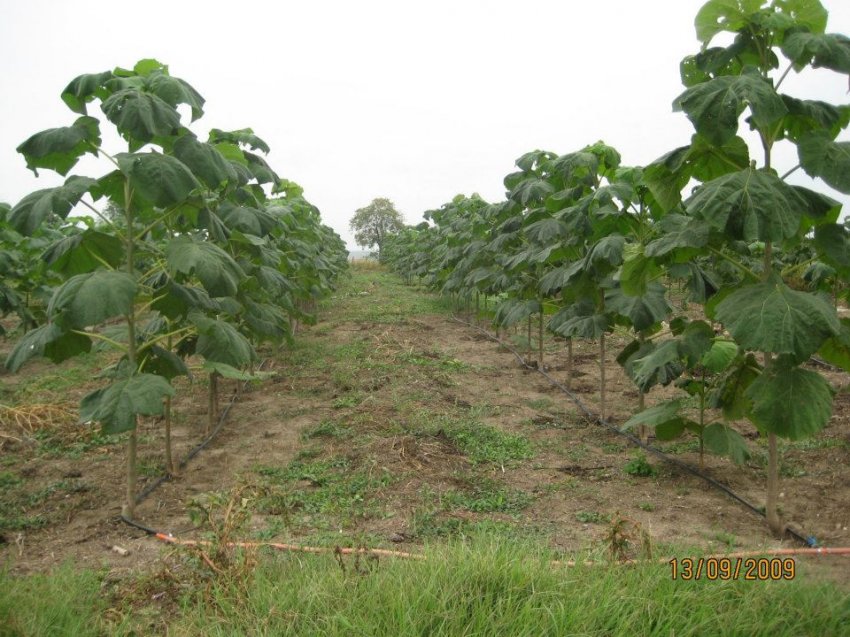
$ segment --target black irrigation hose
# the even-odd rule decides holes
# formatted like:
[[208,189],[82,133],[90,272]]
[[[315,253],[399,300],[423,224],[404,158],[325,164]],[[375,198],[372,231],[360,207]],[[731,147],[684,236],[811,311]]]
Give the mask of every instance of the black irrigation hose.
[[[178,464],[178,468],[182,469],[217,436],[223,426],[229,412],[241,392],[236,390],[223,410],[215,427],[203,440],[190,450]],[[172,479],[171,474],[165,473],[149,484],[135,496],[135,503],[140,504],[154,491],[164,483]],[[150,535],[157,535],[159,531],[146,526],[122,513],[120,517],[121,521]],[[265,360],[259,364],[258,371],[266,364]],[[249,381],[245,380],[241,389],[246,388]]]
[[[527,364],[525,360],[513,347],[477,326],[452,315],[453,320],[461,324],[474,329],[491,340],[510,351],[526,369],[537,371],[549,380],[552,385],[559,389],[571,399],[591,422],[602,425],[611,431],[624,437],[637,446],[667,462],[680,468],[693,475],[702,479],[758,515],[766,518],[766,513],[736,493],[730,488],[685,462],[669,455],[657,448],[642,442],[639,438],[627,432],[623,431],[608,421],[592,413],[576,395],[542,368]],[[805,536],[786,525],[785,531],[790,535],[807,546],[815,546],[817,542],[814,536]]]

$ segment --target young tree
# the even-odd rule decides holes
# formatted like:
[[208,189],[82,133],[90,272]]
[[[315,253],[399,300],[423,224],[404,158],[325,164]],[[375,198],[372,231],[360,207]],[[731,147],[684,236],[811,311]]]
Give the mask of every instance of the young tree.
[[386,238],[390,235],[396,234],[404,228],[404,221],[402,215],[396,209],[391,200],[384,198],[376,198],[367,206],[357,209],[350,222],[350,227],[355,233],[355,241],[362,247],[370,248],[377,246],[379,259]]

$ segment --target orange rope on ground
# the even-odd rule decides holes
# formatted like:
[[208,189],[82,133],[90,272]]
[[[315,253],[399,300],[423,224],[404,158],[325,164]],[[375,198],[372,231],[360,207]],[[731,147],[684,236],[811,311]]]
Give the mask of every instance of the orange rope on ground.
[[[420,560],[424,560],[428,557],[423,554],[373,548],[342,548],[316,547],[270,542],[227,542],[225,546],[235,548],[256,548],[267,547],[285,551],[318,554],[328,553],[341,554],[360,554]],[[706,556],[704,559],[732,559],[763,556],[812,556],[841,555],[850,556],[850,546],[840,548],[809,548],[756,550]],[[167,534],[157,533],[156,538],[167,543],[184,546],[212,546],[212,542],[200,540],[181,540]],[[578,563],[574,561],[561,561],[555,560],[550,563],[555,566],[563,566],[574,567]],[[584,561],[583,565],[590,566],[609,563],[603,562]],[[658,564],[668,564],[673,558],[658,559]],[[638,560],[629,560],[620,564],[637,564]]]
[[[339,547],[333,548],[304,546],[271,542],[226,542],[225,547],[256,548],[267,547],[285,551],[310,553],[319,554],[324,553],[347,554],[362,554],[420,560],[426,559],[426,555],[384,549],[370,548],[345,548]],[[164,533],[156,533],[156,538],[171,544],[187,546],[209,546],[214,543],[208,541],[180,540]]]

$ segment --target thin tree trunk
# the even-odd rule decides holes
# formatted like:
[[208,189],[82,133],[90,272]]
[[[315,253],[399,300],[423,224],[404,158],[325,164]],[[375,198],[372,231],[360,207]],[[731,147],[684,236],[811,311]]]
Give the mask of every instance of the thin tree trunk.
[[542,371],[544,368],[544,362],[543,339],[544,315],[542,309],[542,303],[541,306],[541,311],[539,315],[538,328],[538,359],[539,367]]
[[[122,508],[122,514],[129,518],[133,518],[135,514],[137,474],[136,458],[137,454],[137,432],[138,418],[136,417],[129,435],[127,446],[126,485],[125,503]],[[125,216],[127,225],[126,270],[129,276],[135,279],[134,250],[134,238],[133,219],[129,181],[125,180],[124,185],[124,192]],[[135,317],[132,303],[126,318],[128,342],[127,354],[130,374],[135,374],[137,365],[136,356]]]
[[571,337],[566,339],[567,347],[567,364],[566,385],[567,389],[571,389],[571,385],[573,374],[573,342]]
[[217,419],[218,415],[218,372],[212,372],[209,376],[208,409],[208,414],[207,425],[205,435],[208,436],[212,430]]
[[775,433],[769,431],[768,436],[768,464],[767,487],[766,516],[769,527],[775,534],[780,535],[782,532],[782,527],[778,512],[778,496],[779,486],[778,467],[779,463],[777,437]]
[[531,334],[532,330],[532,320],[530,314],[527,319],[527,353],[530,355],[532,348]]
[[165,399],[164,420],[165,434],[165,450],[166,472],[169,476],[174,476],[176,473],[174,468],[172,452],[171,431],[171,425],[172,403],[171,397],[167,396]]
[[603,421],[606,417],[606,379],[605,358],[606,354],[605,349],[605,333],[603,332],[600,338],[600,414]]

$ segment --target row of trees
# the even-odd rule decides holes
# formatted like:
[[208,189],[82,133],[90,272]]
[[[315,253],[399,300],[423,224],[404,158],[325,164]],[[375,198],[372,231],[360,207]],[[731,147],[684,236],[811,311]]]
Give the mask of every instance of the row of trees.
[[[183,107],[193,122],[203,115],[202,95],[156,60],[141,60],[135,67],[78,76],[62,91],[62,100],[78,117],[70,126],[48,129],[30,137],[18,147],[32,170],[49,169],[67,177],[62,186],[37,190],[3,212],[2,232],[29,237],[25,253],[4,261],[3,310],[19,312],[26,327],[42,323],[25,334],[5,363],[14,372],[33,356],[45,356],[57,363],[89,350],[96,344],[119,351],[121,359],[105,373],[109,383],[84,397],[80,407],[81,421],[100,423],[105,433],[128,432],[125,514],[133,515],[136,489],[136,427],[139,416],[165,416],[166,465],[171,471],[170,412],[174,377],[191,375],[186,360],[198,355],[210,379],[211,419],[214,415],[217,377],[249,378],[258,343],[289,341],[294,321],[310,319],[309,310],[317,299],[329,293],[337,276],[347,266],[347,251],[339,236],[321,222],[318,210],[304,198],[301,188],[278,175],[266,161],[269,146],[249,129],[230,131],[212,129],[204,142],[191,131],[178,109]],[[101,119],[89,112],[94,100],[126,144],[126,152],[107,151],[101,143]],[[98,178],[68,174],[86,152],[105,160],[110,169]],[[42,312],[33,312],[33,298],[47,300]],[[88,219],[68,216],[82,207],[91,215]]]
[[[383,256],[400,273],[467,301],[495,298],[494,322],[501,328],[525,322],[530,343],[536,322],[539,363],[543,364],[543,329],[565,339],[570,360],[572,338],[593,338],[599,343],[601,406],[605,416],[606,339],[616,325],[628,329],[634,338],[616,357],[640,390],[640,412],[625,425],[652,428],[660,440],[693,431],[701,446],[743,462],[747,455],[743,438],[729,423],[746,418],[768,439],[767,519],[775,533],[783,530],[778,514],[778,437],[801,439],[818,433],[830,420],[833,389],[819,373],[803,366],[814,355],[850,371],[850,321],[838,318],[835,305],[846,297],[850,270],[850,226],[839,223],[840,204],[823,193],[787,182],[799,168],[844,193],[850,193],[850,143],[836,140],[850,122],[850,107],[790,95],[780,90],[789,72],[821,67],[850,76],[850,38],[826,33],[827,13],[817,0],[709,0],[695,19],[701,50],[680,64],[685,91],[674,100],[674,110],[683,111],[696,130],[689,144],[676,148],[646,167],[623,167],[618,151],[600,142],[564,155],[536,150],[517,159],[517,171],[505,176],[506,200],[492,205],[477,196],[460,197],[425,215],[427,222],[404,230],[386,244]],[[689,300],[703,305],[705,320],[691,320],[667,303],[671,285],[686,290]],[[644,410],[644,394],[654,386],[673,382],[682,390],[682,397]],[[774,148],[781,143],[796,146],[797,165],[776,166]],[[760,147],[753,156],[740,129],[742,119]],[[711,46],[720,33],[732,33],[731,44]],[[696,183],[688,197],[681,194]]]

